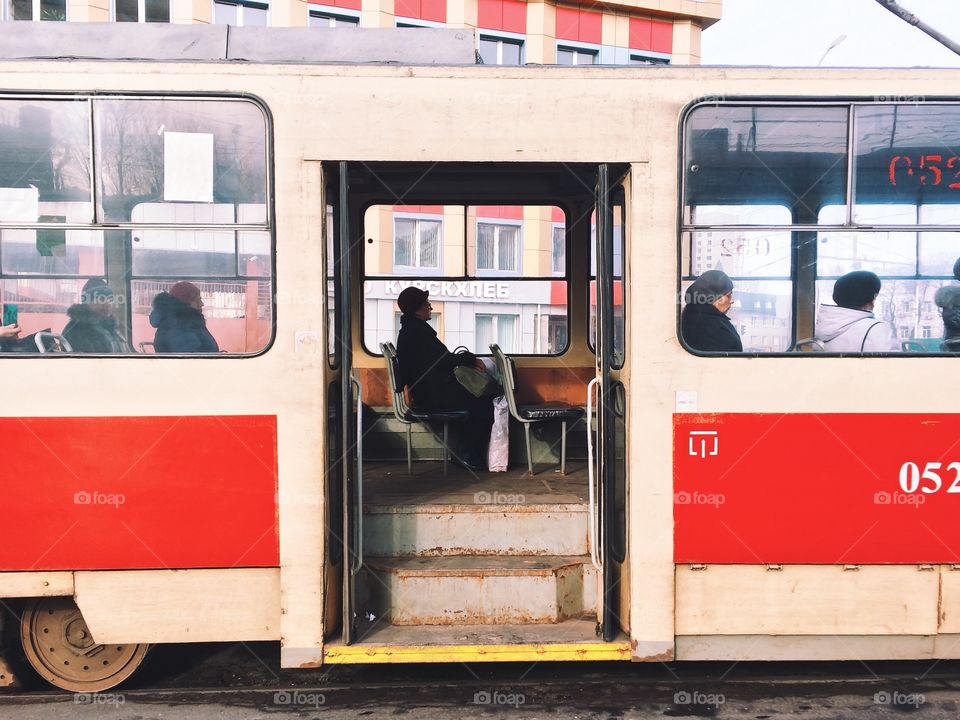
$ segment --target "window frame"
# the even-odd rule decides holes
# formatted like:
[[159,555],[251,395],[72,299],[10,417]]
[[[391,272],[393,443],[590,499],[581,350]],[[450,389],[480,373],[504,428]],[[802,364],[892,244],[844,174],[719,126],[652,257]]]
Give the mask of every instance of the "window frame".
[[[506,277],[513,278],[514,274],[523,272],[523,222],[519,220],[507,220],[499,218],[484,218],[478,217],[475,222],[475,267],[478,278],[491,277]],[[493,265],[497,265],[502,256],[500,249],[500,228],[516,228],[516,241],[513,259],[516,267],[512,269],[504,269],[499,267],[487,268],[481,268],[479,263],[480,257],[479,237],[481,225],[489,225],[494,228],[493,249]],[[551,249],[553,235],[551,231]]]
[[[582,66],[590,66],[599,64],[601,48],[601,46],[593,44],[574,41],[563,40],[556,43],[555,56],[555,64],[561,66],[575,67]],[[569,64],[559,62],[559,52],[573,52],[573,62]],[[590,56],[593,62],[587,63],[580,63],[576,60],[581,56]]]
[[[423,282],[427,283],[462,282],[480,283],[496,281],[519,282],[543,282],[562,281],[565,285],[565,306],[568,312],[564,316],[567,327],[567,345],[558,353],[533,353],[515,352],[510,355],[517,357],[546,358],[559,358],[571,351],[572,344],[570,334],[570,309],[572,301],[572,284],[569,275],[569,261],[567,265],[567,274],[559,278],[553,274],[526,278],[467,275],[468,244],[466,231],[464,237],[464,262],[461,274],[418,275],[414,274],[368,274],[365,259],[360,260],[360,287],[365,288],[368,282],[385,282],[410,283]],[[433,197],[410,198],[411,204],[465,207],[464,218],[467,214],[466,209],[473,207],[487,207],[491,204],[487,200],[451,202]],[[571,214],[569,207],[562,201],[547,199],[537,202],[514,203],[503,201],[504,206],[547,206],[557,208],[564,214],[565,222],[569,222]],[[382,353],[367,346],[365,334],[367,308],[365,302],[360,302],[359,335],[361,346],[370,357],[382,358]],[[370,208],[380,206],[393,206],[395,198],[382,197],[370,200],[362,207],[359,214],[364,219]],[[394,216],[417,215],[398,212]],[[442,314],[446,315],[447,310],[445,305]],[[488,357],[490,353],[477,353]]]
[[[820,357],[824,358],[863,357],[905,358],[910,357],[944,357],[951,354],[946,352],[875,352],[865,353],[803,352],[789,351],[797,341],[799,294],[797,276],[797,249],[804,237],[825,232],[915,232],[918,236],[924,232],[960,232],[960,223],[939,225],[858,223],[854,218],[856,205],[871,204],[858,201],[855,185],[858,158],[856,112],[858,107],[891,105],[879,97],[840,97],[776,98],[765,96],[722,97],[715,95],[693,101],[683,108],[678,121],[678,148],[677,259],[678,263],[676,319],[677,339],[685,352],[697,357]],[[846,188],[845,195],[846,223],[839,225],[791,222],[785,225],[696,225],[688,221],[687,173],[690,161],[688,157],[688,120],[694,111],[703,107],[733,107],[737,106],[794,108],[846,107]],[[785,280],[791,283],[792,308],[790,344],[787,350],[775,352],[705,352],[694,350],[683,339],[680,325],[683,285],[692,281],[692,240],[694,233],[703,231],[746,232],[789,232],[791,236],[791,265],[789,278]],[[955,280],[953,275],[919,274],[920,258],[917,254],[917,276],[896,276],[880,275],[882,281],[900,279],[922,282]],[[809,287],[803,287],[809,297],[816,298],[816,283],[837,277],[832,275],[820,276],[815,269]],[[960,107],[960,97],[925,98],[926,102]],[[895,322],[888,323],[899,340],[901,328]],[[816,212],[831,203],[825,201]],[[895,104],[911,104],[906,100]],[[765,279],[758,277],[745,280]]]
[[[237,13],[237,22],[235,27],[242,27],[246,26],[243,20],[244,8],[248,7],[252,9],[263,10],[266,12],[266,22],[264,26],[270,27],[271,23],[271,13],[269,0],[212,0],[211,7],[211,24],[224,24],[222,23],[216,23],[216,6],[219,5],[236,7]],[[229,26],[230,22],[225,24]]]
[[[146,19],[146,0],[137,0],[137,10],[138,16],[135,22],[138,24],[144,24],[148,22]],[[110,22],[128,22],[130,21],[121,21],[117,20],[117,0],[111,0],[110,7]],[[166,0],[167,4],[168,21],[149,21],[152,23],[157,23],[161,24],[165,22],[168,24],[172,23],[172,0]]]
[[361,27],[361,14],[359,11],[316,3],[308,3],[308,27],[316,27],[310,25],[310,18],[324,18],[334,21],[329,27],[336,27],[341,20],[347,27]]
[[[270,270],[267,276],[241,276],[237,262],[235,276],[141,276],[133,273],[132,255],[127,269],[128,301],[132,300],[134,282],[185,280],[200,283],[268,282],[270,292],[270,334],[263,346],[254,352],[184,353],[79,353],[30,353],[0,352],[0,359],[20,357],[28,359],[69,357],[125,359],[129,358],[188,359],[242,359],[259,357],[272,349],[276,341],[278,317],[274,158],[274,131],[272,114],[264,101],[251,94],[192,92],[101,93],[86,91],[70,93],[29,92],[0,92],[0,104],[5,100],[24,101],[64,101],[85,102],[90,132],[86,141],[90,166],[90,200],[93,209],[90,222],[59,223],[0,222],[0,231],[23,229],[28,230],[51,229],[68,231],[73,230],[104,233],[104,243],[109,232],[131,232],[144,229],[175,230],[224,230],[236,233],[235,257],[239,258],[239,232],[267,232],[270,240]],[[263,223],[220,225],[126,222],[107,221],[96,216],[100,193],[97,172],[95,130],[96,101],[129,101],[180,101],[253,104],[259,111],[263,120],[265,177],[265,218]],[[104,266],[105,273],[91,276],[87,273],[71,275],[53,274],[0,275],[0,284],[22,280],[54,280],[75,279],[81,283],[91,277],[104,277],[107,270]],[[133,324],[123,328],[132,334],[127,338],[133,351]],[[133,306],[129,302],[128,317]]]
[[70,3],[66,0],[64,0],[64,17],[47,19],[42,17],[43,12],[42,8],[43,0],[31,0],[31,18],[28,20],[15,20],[14,15],[14,0],[4,0],[3,5],[3,15],[2,20],[14,22],[65,22],[70,21]]
[[434,277],[443,274],[444,260],[443,246],[444,242],[443,229],[443,215],[435,215],[420,213],[393,212],[393,237],[396,238],[396,224],[397,220],[415,221],[414,246],[412,255],[419,263],[421,238],[420,228],[421,222],[433,222],[438,224],[437,261],[436,267],[425,267],[417,265],[408,265],[398,264],[396,260],[396,243],[394,243],[393,251],[392,266],[394,274],[402,274],[408,271],[417,272],[425,276]]
[[503,51],[504,45],[515,45],[518,49],[518,61],[516,66],[522,66],[525,62],[525,53],[526,39],[524,35],[517,33],[510,33],[502,31],[490,31],[482,29],[478,29],[477,44],[477,52],[479,53],[481,41],[494,42],[497,44],[496,63],[483,63],[498,66],[513,67],[516,65],[503,63]]

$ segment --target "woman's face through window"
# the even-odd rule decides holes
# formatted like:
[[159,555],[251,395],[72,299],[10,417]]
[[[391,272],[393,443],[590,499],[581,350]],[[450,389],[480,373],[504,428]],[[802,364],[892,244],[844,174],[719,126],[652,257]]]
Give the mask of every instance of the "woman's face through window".
[[416,317],[424,321],[429,321],[432,316],[432,306],[428,300],[415,312]]
[[714,303],[715,308],[722,313],[726,314],[729,310],[732,304],[732,297],[733,291],[731,290],[730,292],[719,297]]

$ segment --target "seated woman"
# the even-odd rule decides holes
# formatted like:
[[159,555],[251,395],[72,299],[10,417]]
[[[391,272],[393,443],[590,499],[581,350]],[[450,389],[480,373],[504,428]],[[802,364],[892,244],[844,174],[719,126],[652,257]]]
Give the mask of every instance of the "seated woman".
[[860,270],[848,273],[839,278],[835,283],[832,295],[835,305],[821,304],[816,323],[816,338],[822,341],[827,352],[900,352],[901,346],[889,324],[877,319],[873,313],[875,302],[881,288],[881,280],[874,272]]
[[485,469],[487,449],[493,420],[493,407],[490,398],[477,398],[460,385],[453,374],[457,366],[472,366],[483,372],[484,366],[471,352],[452,354],[439,339],[436,332],[428,323],[432,315],[429,293],[414,287],[408,287],[398,296],[398,305],[402,313],[397,345],[397,356],[403,381],[409,388],[413,406],[427,410],[465,409],[469,410],[469,419],[463,424],[458,459],[470,469]]
[[62,335],[70,344],[74,352],[85,353],[123,353],[128,351],[127,343],[118,333],[116,320],[113,315],[114,301],[114,292],[102,278],[92,278],[85,283],[81,296],[81,303],[70,306],[67,311],[69,321],[63,330]]
[[155,329],[154,348],[157,353],[219,353],[218,343],[206,327],[206,322],[202,312],[203,304],[200,289],[192,283],[185,281],[174,283],[168,292],[162,292],[155,296],[148,320]]
[[684,342],[695,350],[709,352],[739,352],[743,350],[741,338],[727,316],[732,304],[733,281],[723,272],[718,270],[709,270],[701,274],[687,290],[684,297],[686,304],[681,314],[681,331]]
[[[954,353],[960,352],[960,287],[952,286],[944,286],[937,290],[934,297],[934,302],[941,310],[944,327],[944,339],[940,346],[942,351]],[[960,269],[960,260],[956,266]]]

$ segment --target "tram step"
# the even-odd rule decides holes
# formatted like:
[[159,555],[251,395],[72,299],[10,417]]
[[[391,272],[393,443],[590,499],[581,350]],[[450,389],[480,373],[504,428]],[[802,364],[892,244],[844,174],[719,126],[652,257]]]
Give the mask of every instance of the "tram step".
[[377,577],[366,584],[371,594],[366,600],[367,611],[378,617],[388,614],[390,623],[397,625],[532,624],[554,623],[596,612],[596,576],[588,556],[542,556],[538,557],[460,556],[428,558],[367,558],[366,569]]
[[537,502],[537,498],[527,498],[525,504],[502,504],[466,502],[471,495],[458,502],[456,497],[444,503],[428,504],[367,505],[364,515],[364,548],[368,555],[393,557],[490,555],[495,556],[576,556],[588,554],[588,505],[577,502],[556,502],[559,498],[552,496],[553,502]]

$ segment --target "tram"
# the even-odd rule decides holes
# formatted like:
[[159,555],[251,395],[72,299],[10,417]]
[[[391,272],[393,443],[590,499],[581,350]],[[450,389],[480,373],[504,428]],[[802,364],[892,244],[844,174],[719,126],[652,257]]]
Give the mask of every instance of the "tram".
[[[482,67],[463,61],[439,65],[83,60],[0,60],[0,288],[21,336],[0,351],[0,429],[4,442],[0,584],[9,658],[20,652],[47,682],[77,692],[105,690],[132,675],[154,643],[277,641],[283,668],[341,663],[960,658],[960,527],[953,521],[960,484],[960,417],[955,413],[956,357],[939,349],[944,327],[933,295],[951,283],[960,245],[960,98],[944,96],[960,81],[959,71],[673,67]],[[380,345],[396,339],[396,294],[410,284],[429,290],[441,339],[488,356],[494,344],[513,359],[519,405],[560,401],[589,412],[567,430],[566,473],[558,472],[561,437],[556,423],[537,423],[529,447],[515,422],[508,473],[444,471],[440,428],[402,422]],[[874,271],[883,283],[874,311],[902,341],[897,352],[840,355],[817,348],[817,314],[838,277],[858,268]],[[735,283],[731,318],[745,349],[739,353],[694,352],[679,332],[683,290],[707,269],[723,269]],[[198,288],[218,352],[158,352],[150,319],[155,298],[182,281]],[[129,352],[79,352],[61,341],[68,312],[92,279],[112,288],[108,312]]]

